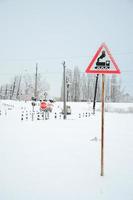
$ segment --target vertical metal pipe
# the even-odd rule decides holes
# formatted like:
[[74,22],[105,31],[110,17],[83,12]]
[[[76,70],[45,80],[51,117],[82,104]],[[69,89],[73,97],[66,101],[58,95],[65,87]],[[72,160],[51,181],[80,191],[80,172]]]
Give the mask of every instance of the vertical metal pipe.
[[105,77],[103,73],[102,76],[102,102],[101,117],[101,176],[104,176],[104,97],[105,83]]
[[95,114],[95,110],[96,98],[97,90],[98,80],[99,74],[96,75],[95,89],[94,94],[93,107],[93,114]]

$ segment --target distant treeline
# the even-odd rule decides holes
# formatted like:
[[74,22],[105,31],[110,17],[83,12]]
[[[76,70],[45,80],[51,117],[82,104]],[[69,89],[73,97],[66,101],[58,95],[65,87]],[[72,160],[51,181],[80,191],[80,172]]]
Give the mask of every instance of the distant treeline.
[[[37,74],[32,74],[26,73],[22,75],[18,75],[13,78],[11,82],[0,86],[0,99],[27,100],[31,100],[31,98],[36,96],[37,99],[46,99],[48,95],[48,93],[50,86],[46,81],[44,77],[42,77],[39,73]],[[91,74],[87,74],[80,72],[79,68],[75,66],[73,70],[67,68],[66,71],[66,97],[67,101],[72,101],[76,102],[81,101],[93,101],[94,95],[95,85],[96,79],[96,75]],[[120,76],[114,74],[112,75],[106,75],[105,78],[105,100],[109,102],[133,102],[133,98],[125,91],[124,90],[122,86],[122,82],[120,78]],[[98,78],[97,97],[96,101],[101,101],[101,75],[99,75]],[[60,97],[55,97],[55,99],[62,101],[63,101],[63,81],[62,79],[61,93]]]
[[[93,74],[89,74],[81,73],[78,67],[75,67],[74,70],[68,69],[66,71],[66,79],[67,101],[72,101],[76,102],[81,101],[93,101],[94,95],[95,86],[96,80],[96,75]],[[106,75],[105,78],[105,100],[109,102],[126,102],[133,101],[133,100],[128,93],[126,93],[122,87],[122,82],[119,76],[114,74],[112,75]],[[101,101],[101,75],[98,76],[97,96],[97,101]],[[63,82],[62,80],[61,96],[61,100],[63,100]]]

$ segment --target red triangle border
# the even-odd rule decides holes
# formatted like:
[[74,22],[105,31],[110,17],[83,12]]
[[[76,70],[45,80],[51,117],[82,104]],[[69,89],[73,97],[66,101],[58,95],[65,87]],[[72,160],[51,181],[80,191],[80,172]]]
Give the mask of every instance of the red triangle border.
[[[120,74],[120,70],[114,59],[111,54],[106,44],[104,43],[102,43],[102,44],[97,51],[92,60],[87,68],[85,72],[88,73],[90,73],[95,74],[93,73],[98,74]],[[91,70],[91,68],[93,65],[95,61],[100,53],[103,47],[104,49],[105,47],[106,52],[107,50],[108,55],[114,66],[116,70],[105,70],[107,71],[103,70]]]

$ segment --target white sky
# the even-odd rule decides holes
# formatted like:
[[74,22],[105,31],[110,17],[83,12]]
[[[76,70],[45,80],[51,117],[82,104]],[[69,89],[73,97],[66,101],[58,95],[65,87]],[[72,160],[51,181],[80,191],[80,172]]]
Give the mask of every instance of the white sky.
[[72,68],[77,65],[84,72],[86,68],[96,51],[98,49],[102,42],[105,42],[109,48],[119,67],[122,72],[121,76],[123,87],[128,92],[133,93],[133,85],[132,81],[133,71],[133,28],[132,24],[133,18],[133,0],[113,0],[109,1],[105,0],[69,0],[65,1],[61,0],[52,1],[48,0],[0,0],[0,83],[9,82],[13,75],[23,73],[26,71],[34,74],[36,61],[39,63],[39,71],[47,80],[51,86],[50,95],[60,95],[60,88],[62,77],[62,61],[65,60],[68,67]]

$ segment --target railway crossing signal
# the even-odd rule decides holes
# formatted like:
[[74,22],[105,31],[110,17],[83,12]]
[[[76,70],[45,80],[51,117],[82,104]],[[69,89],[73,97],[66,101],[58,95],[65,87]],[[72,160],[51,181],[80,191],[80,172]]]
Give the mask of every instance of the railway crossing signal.
[[87,73],[97,74],[98,77],[98,74],[102,74],[102,96],[101,103],[102,101],[101,112],[101,161],[101,168],[100,175],[103,176],[104,176],[104,109],[105,87],[105,74],[120,74],[120,71],[117,65],[108,48],[104,42],[99,48],[94,56],[92,60],[88,66],[86,70],[86,74]]

